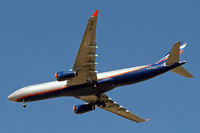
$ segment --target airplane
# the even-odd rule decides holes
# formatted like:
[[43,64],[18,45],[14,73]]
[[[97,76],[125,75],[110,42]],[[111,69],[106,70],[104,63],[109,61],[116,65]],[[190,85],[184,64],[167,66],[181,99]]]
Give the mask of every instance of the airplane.
[[192,78],[193,76],[186,70],[181,66],[187,62],[183,61],[179,61],[180,55],[183,51],[186,45],[186,42],[180,41],[174,44],[170,52],[165,55],[162,59],[155,63],[147,65],[116,70],[100,73],[97,72],[95,68],[96,62],[96,51],[97,47],[95,39],[98,10],[96,10],[93,15],[89,19],[82,40],[79,50],[74,63],[73,68],[69,71],[63,71],[55,73],[56,81],[49,82],[40,84],[32,85],[19,89],[12,93],[8,96],[8,100],[16,102],[22,102],[24,107],[26,107],[26,102],[29,102],[47,99],[51,98],[71,96],[84,101],[86,104],[76,105],[74,107],[74,112],[77,114],[82,114],[91,111],[95,110],[95,106],[108,111],[115,114],[138,123],[147,121],[150,119],[144,119],[137,116],[115,102],[105,94],[107,92],[118,87],[132,84],[147,80],[169,71],[171,71],[180,75],[187,78]]

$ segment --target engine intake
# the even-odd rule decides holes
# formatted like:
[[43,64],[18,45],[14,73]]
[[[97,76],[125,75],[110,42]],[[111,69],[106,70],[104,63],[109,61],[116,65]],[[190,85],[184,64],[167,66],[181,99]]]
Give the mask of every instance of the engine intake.
[[74,107],[74,111],[76,114],[80,114],[85,113],[91,111],[95,109],[95,106],[91,104],[83,104],[81,105],[75,105]]
[[57,80],[58,81],[62,81],[67,80],[76,76],[78,74],[74,71],[60,71],[62,72],[57,72],[56,71],[55,76]]

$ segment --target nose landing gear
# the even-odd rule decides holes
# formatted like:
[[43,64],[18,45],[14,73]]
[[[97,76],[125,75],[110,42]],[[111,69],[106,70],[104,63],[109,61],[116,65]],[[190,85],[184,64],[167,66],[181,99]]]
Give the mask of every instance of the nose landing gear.
[[25,108],[26,107],[26,103],[23,99],[23,107]]

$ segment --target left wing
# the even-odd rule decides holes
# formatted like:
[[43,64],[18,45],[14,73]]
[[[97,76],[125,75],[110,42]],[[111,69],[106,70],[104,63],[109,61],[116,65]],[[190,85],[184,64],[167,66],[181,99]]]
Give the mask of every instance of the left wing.
[[116,114],[123,117],[128,119],[139,123],[140,122],[148,121],[150,119],[147,119],[145,120],[135,115],[121,106],[115,102],[110,99],[112,98],[110,98],[106,95],[102,93],[100,95],[96,96],[97,95],[83,96],[77,97],[77,98],[87,102],[87,103],[94,104],[100,108],[101,108],[108,111]]
[[97,48],[95,40],[96,32],[96,26],[97,22],[98,10],[95,11],[95,12],[88,21],[88,22],[83,38],[75,61],[72,69],[77,72],[77,76],[69,80],[68,81],[68,85],[74,85],[83,84],[83,83],[96,81],[98,80],[96,74],[95,67],[96,61],[95,63],[96,57],[96,48]]

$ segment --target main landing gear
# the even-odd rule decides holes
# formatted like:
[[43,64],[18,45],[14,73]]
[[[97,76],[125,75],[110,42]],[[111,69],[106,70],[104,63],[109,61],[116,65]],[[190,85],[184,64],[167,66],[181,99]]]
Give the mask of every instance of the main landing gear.
[[98,87],[97,86],[97,82],[96,81],[92,81],[88,80],[87,83],[88,84],[90,84],[88,85],[94,88]]
[[96,104],[98,106],[100,106],[104,108],[105,106],[106,108],[106,103],[104,102],[97,101]]

